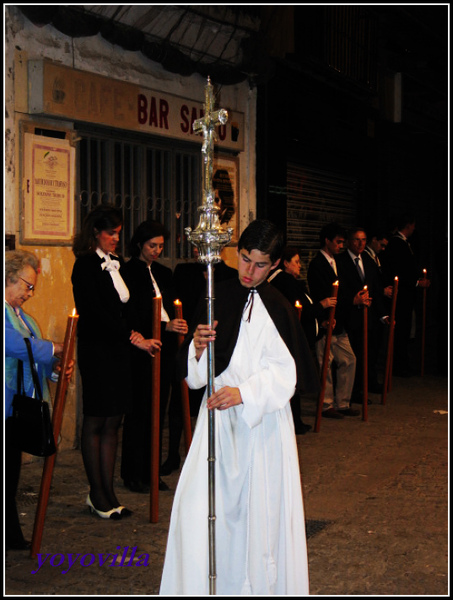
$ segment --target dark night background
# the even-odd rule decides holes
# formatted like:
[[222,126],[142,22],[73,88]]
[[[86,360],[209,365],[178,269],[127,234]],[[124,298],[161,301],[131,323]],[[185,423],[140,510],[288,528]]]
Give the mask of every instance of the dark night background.
[[[438,351],[438,366],[443,372],[447,365],[449,220],[449,138],[448,134],[449,100],[449,4],[185,5],[148,5],[140,20],[133,5],[23,5],[19,9],[38,26],[50,23],[68,36],[100,35],[127,50],[139,51],[171,73],[186,76],[196,72],[211,79],[218,88],[246,80],[257,92],[256,156],[257,217],[275,220],[288,234],[296,228],[304,263],[318,247],[316,233],[336,213],[342,225],[382,226],[393,230],[398,213],[410,211],[416,216],[416,230],[410,241],[419,257],[420,268],[426,268],[433,285],[429,291],[428,324]],[[345,192],[350,206],[346,223],[340,201],[329,200],[329,213],[323,213],[329,188],[336,177],[351,186]],[[302,194],[291,198],[287,165],[296,169],[295,183]],[[319,188],[316,180],[306,201],[304,185],[311,172],[319,175]],[[186,30],[191,29],[212,37],[192,36],[192,46],[187,46]],[[314,197],[315,211],[305,210]],[[291,209],[297,215],[290,224]]]

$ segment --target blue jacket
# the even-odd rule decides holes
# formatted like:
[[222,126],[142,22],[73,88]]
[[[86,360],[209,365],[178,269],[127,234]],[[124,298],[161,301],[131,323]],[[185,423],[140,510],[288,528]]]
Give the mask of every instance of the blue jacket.
[[43,340],[38,326],[32,317],[28,316],[20,309],[20,314],[33,333],[33,338],[10,306],[5,303],[5,418],[12,416],[12,402],[14,395],[17,391],[17,375],[18,361],[22,359],[24,366],[24,387],[26,395],[32,396],[34,389],[26,344],[24,338],[30,338],[35,363],[37,364],[38,375],[40,380],[44,399],[49,401],[50,395],[46,379],[51,376],[55,364],[57,360],[53,355],[53,345],[51,341]]

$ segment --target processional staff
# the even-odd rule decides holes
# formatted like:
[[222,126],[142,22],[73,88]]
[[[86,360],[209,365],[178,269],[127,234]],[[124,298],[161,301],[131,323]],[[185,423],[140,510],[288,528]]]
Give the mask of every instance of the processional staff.
[[[221,261],[220,253],[222,249],[231,239],[233,231],[231,227],[225,231],[220,224],[219,209],[215,204],[212,183],[214,140],[216,140],[215,127],[220,124],[225,124],[229,118],[226,110],[222,109],[214,111],[213,87],[208,76],[205,91],[204,116],[193,123],[194,132],[203,134],[202,152],[203,156],[203,203],[198,209],[200,216],[199,223],[195,230],[186,227],[185,231],[188,239],[199,251],[198,261],[207,265],[207,306],[208,324],[212,330],[214,322],[213,268],[213,264]],[[208,417],[208,485],[209,505],[208,526],[209,560],[209,595],[216,595],[215,514],[215,411],[210,409]],[[208,398],[214,393],[214,342],[210,341],[207,348],[207,393]]]

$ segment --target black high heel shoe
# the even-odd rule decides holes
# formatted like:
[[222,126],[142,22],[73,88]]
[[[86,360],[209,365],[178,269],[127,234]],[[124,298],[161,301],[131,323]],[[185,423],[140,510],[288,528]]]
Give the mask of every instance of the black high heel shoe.
[[134,513],[132,511],[123,506],[119,506],[115,509],[118,514],[119,514],[121,518],[130,516]]
[[86,499],[86,503],[89,507],[91,513],[96,514],[101,518],[105,519],[118,520],[122,518],[121,512],[118,512],[118,507],[117,507],[105,512],[97,509],[92,504],[89,493]]

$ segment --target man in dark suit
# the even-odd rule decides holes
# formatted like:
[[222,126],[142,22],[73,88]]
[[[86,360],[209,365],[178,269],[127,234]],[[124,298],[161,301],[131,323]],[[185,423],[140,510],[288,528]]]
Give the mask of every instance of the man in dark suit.
[[367,239],[365,230],[360,226],[349,230],[347,242],[347,250],[336,258],[339,280],[339,292],[340,300],[346,311],[345,326],[353,349],[357,359],[357,364],[353,395],[354,400],[361,401],[361,394],[363,387],[363,308],[368,307],[368,368],[369,378],[368,383],[369,391],[379,392],[376,369],[377,361],[377,341],[379,334],[379,328],[388,318],[383,302],[383,291],[376,264],[365,250]]
[[[350,344],[344,323],[345,313],[343,305],[338,301],[335,313],[335,325],[332,337],[323,409],[322,416],[329,418],[341,419],[345,416],[357,416],[359,411],[351,408],[350,403],[356,368],[356,358]],[[336,223],[325,225],[320,233],[320,250],[310,263],[307,276],[311,297],[315,303],[332,296],[332,286],[338,279],[335,257],[342,251],[345,239],[344,229]],[[326,339],[324,335],[316,344],[316,354],[320,366],[322,366]],[[334,390],[332,367],[333,362],[336,367],[336,385]],[[325,317],[321,320],[327,320],[330,312],[326,308]]]
[[393,375],[406,377],[411,375],[413,371],[409,358],[409,343],[411,332],[413,313],[415,308],[416,292],[417,287],[428,287],[430,283],[429,279],[421,278],[422,273],[416,256],[410,243],[410,239],[415,229],[415,217],[411,214],[405,214],[400,217],[398,224],[397,232],[390,240],[381,262],[385,279],[387,284],[394,281],[396,275],[398,279],[398,293],[396,305],[394,349],[394,358]]
[[391,235],[384,230],[368,231],[367,229],[367,244],[364,251],[372,258],[376,265],[379,275],[379,279],[383,289],[384,298],[391,299],[393,291],[393,285],[388,285],[385,283],[381,260],[384,252],[388,245]]

